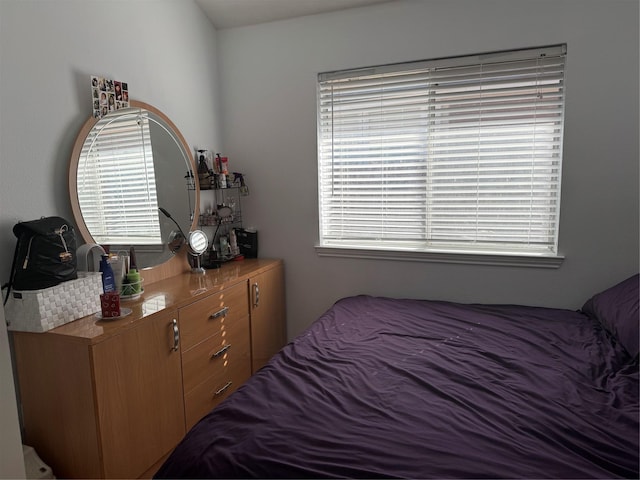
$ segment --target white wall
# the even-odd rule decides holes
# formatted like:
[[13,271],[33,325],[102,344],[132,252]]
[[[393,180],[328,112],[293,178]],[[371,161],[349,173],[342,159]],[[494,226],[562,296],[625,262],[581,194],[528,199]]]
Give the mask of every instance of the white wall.
[[[8,278],[15,242],[11,229],[16,222],[56,214],[72,220],[67,184],[67,170],[73,144],[80,128],[91,113],[90,74],[101,75],[129,82],[130,97],[156,106],[176,124],[190,144],[219,148],[220,139],[215,30],[195,3],[188,1],[159,0],[116,1],[54,0],[0,0],[0,282],[4,283]],[[4,425],[6,412],[16,411],[8,392],[11,375],[5,376],[4,371],[11,368],[2,345],[0,388],[3,392],[0,419]],[[4,454],[4,442],[18,441],[2,428],[2,449]],[[0,476],[19,476],[5,471],[4,456],[0,468]]]
[[191,145],[206,145],[217,149],[220,144],[217,73],[215,60],[216,32],[195,3],[169,0],[101,1],[67,0],[1,0],[0,5],[0,166],[0,279],[6,280],[15,243],[10,229],[16,221],[56,214],[72,219],[67,184],[67,170],[72,147],[79,130],[91,113],[89,77],[92,73],[129,82],[130,97],[156,106],[176,124]]
[[20,438],[19,421],[17,408],[15,400],[15,392],[10,358],[9,343],[5,321],[4,310],[0,307],[0,435],[0,478],[25,478],[25,468]]
[[[244,222],[258,227],[261,256],[283,257],[286,262],[289,336],[296,334],[341,296],[361,293],[478,302],[499,302],[579,308],[589,295],[638,271],[639,167],[638,79],[639,63],[638,2],[633,0],[411,0],[218,32],[219,64],[222,95],[223,136],[232,167],[246,172],[252,195],[243,205]],[[317,73],[346,68],[561,43],[568,43],[563,181],[559,251],[567,258],[558,270],[350,259],[319,258],[313,248],[318,238],[315,92]]]

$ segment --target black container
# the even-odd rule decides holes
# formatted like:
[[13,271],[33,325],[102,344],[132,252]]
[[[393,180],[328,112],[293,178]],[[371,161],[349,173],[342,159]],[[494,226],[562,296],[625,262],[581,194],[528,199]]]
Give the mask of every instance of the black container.
[[244,229],[235,229],[236,233],[237,243],[239,248],[240,254],[244,255],[245,258],[258,258],[258,235],[257,231],[248,231]]

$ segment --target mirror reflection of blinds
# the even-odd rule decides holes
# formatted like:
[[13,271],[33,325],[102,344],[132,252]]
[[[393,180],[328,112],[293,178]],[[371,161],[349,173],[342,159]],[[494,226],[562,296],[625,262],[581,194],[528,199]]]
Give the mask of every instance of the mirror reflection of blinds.
[[161,238],[155,175],[148,117],[146,113],[137,112],[130,115],[123,115],[114,120],[106,116],[98,122],[95,135],[86,142],[81,154],[87,161],[78,166],[78,195],[85,223],[97,243],[105,243],[108,237],[111,244],[162,244]]
[[[557,252],[563,122],[565,45],[494,55],[460,58],[418,64],[408,64],[318,75],[318,104],[320,245],[386,248],[406,250],[520,251],[548,254]],[[484,58],[484,63],[468,64],[478,58]]]

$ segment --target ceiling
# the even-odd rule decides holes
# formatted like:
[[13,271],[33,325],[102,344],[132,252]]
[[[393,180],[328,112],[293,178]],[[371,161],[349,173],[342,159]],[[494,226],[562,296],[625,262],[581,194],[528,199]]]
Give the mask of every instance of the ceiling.
[[194,0],[202,9],[216,29],[220,29],[251,25],[321,13],[341,10],[375,4],[388,2],[397,0]]

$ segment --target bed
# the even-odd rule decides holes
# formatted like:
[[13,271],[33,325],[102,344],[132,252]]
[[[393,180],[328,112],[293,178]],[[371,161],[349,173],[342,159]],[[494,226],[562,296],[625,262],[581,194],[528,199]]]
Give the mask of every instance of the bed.
[[589,299],[579,311],[509,305],[469,305],[439,301],[381,298],[362,295],[341,299],[235,392],[194,426],[157,472],[157,478],[639,478],[638,333],[638,274]]

